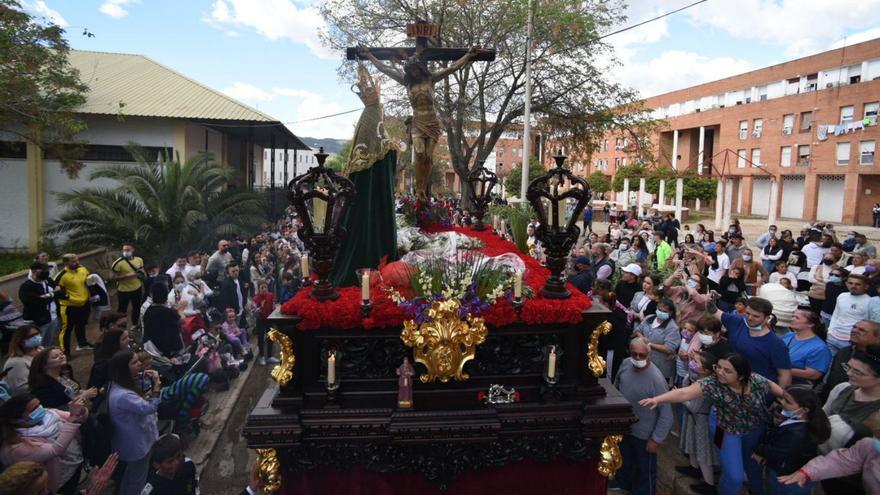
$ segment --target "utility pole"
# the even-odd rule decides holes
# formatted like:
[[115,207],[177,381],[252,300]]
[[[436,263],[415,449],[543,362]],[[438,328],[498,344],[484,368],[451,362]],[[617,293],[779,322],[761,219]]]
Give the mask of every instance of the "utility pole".
[[528,5],[526,56],[526,66],[525,75],[526,79],[525,86],[524,118],[523,141],[523,156],[520,200],[525,207],[526,202],[526,193],[528,188],[529,182],[530,148],[531,127],[530,123],[531,91],[531,67],[532,45],[532,1],[529,0]]

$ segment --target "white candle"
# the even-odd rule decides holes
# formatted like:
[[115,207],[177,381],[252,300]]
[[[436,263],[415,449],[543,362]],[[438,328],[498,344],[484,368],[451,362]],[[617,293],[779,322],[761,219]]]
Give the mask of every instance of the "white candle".
[[367,301],[370,299],[370,273],[367,269],[362,275],[361,280],[361,292],[362,300]]
[[522,272],[517,271],[514,276],[514,298],[521,298],[522,294]]
[[556,374],[556,367],[557,355],[555,351],[555,346],[552,346],[548,357],[548,367],[547,376],[551,379],[555,378]]
[[309,278],[310,274],[309,269],[309,262],[308,255],[304,254],[303,254],[301,258],[301,265],[302,277],[305,278]]
[[501,221],[501,230],[500,234],[503,238],[505,236],[507,232],[506,227],[506,220],[502,218]]
[[314,223],[313,227],[315,232],[319,233],[323,233],[324,231],[327,208],[327,201],[319,198],[313,198],[313,215]]
[[328,367],[327,376],[327,380],[328,384],[335,384],[336,380],[336,361],[335,352],[331,352],[327,362]]

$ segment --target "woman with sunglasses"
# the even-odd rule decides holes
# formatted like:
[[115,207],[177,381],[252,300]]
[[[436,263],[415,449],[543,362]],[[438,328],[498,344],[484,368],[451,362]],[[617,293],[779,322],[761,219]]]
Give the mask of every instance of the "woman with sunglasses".
[[719,360],[714,369],[715,375],[698,381],[687,387],[676,389],[655,397],[641,400],[638,404],[654,409],[660,404],[679,403],[704,397],[717,409],[718,424],[724,432],[720,453],[722,470],[719,491],[720,495],[734,495],[738,493],[745,479],[744,472],[748,473],[749,487],[752,494],[763,495],[763,468],[751,457],[764,434],[769,417],[766,399],[769,394],[781,398],[785,392],[777,384],[751,371],[748,360],[740,354],[731,354]]

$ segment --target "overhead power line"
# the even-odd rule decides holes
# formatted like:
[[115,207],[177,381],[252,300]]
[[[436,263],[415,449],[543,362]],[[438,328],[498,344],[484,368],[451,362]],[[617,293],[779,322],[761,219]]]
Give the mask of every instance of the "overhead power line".
[[[686,10],[708,1],[709,0],[699,0],[682,7],[656,16],[595,38],[592,41],[599,41],[614,35],[622,33],[659,20],[669,16]],[[282,125],[290,125],[326,119],[361,111],[362,107],[342,112],[312,118],[286,122],[281,122]],[[240,127],[273,127],[280,124],[257,124],[248,126],[244,125],[228,124],[217,124],[212,127],[229,127],[233,128]]]

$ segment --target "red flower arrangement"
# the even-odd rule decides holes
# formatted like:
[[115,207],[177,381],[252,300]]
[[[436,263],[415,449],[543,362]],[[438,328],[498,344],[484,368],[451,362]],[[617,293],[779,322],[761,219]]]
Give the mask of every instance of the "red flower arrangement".
[[[337,300],[320,302],[311,297],[309,288],[303,288],[294,297],[281,306],[281,313],[298,315],[302,320],[298,327],[306,331],[324,328],[346,329],[359,328],[369,329],[398,327],[408,318],[400,307],[392,301],[386,292],[377,287],[371,291],[372,310],[367,318],[361,316],[360,287],[348,287],[338,289],[340,296]],[[497,236],[490,231],[477,232],[466,228],[441,228],[436,225],[429,229],[422,229],[431,232],[453,231],[480,239],[485,247],[480,251],[491,258],[505,253],[515,253],[523,260],[526,266],[523,282],[533,289],[535,296],[524,301],[520,315],[523,322],[530,325],[553,324],[576,324],[582,321],[582,312],[591,307],[591,299],[570,284],[568,288],[572,294],[570,298],[561,300],[544,298],[540,291],[550,272],[532,257],[519,253],[514,244]],[[510,301],[502,298],[481,315],[489,326],[500,327],[517,322],[517,315]]]

